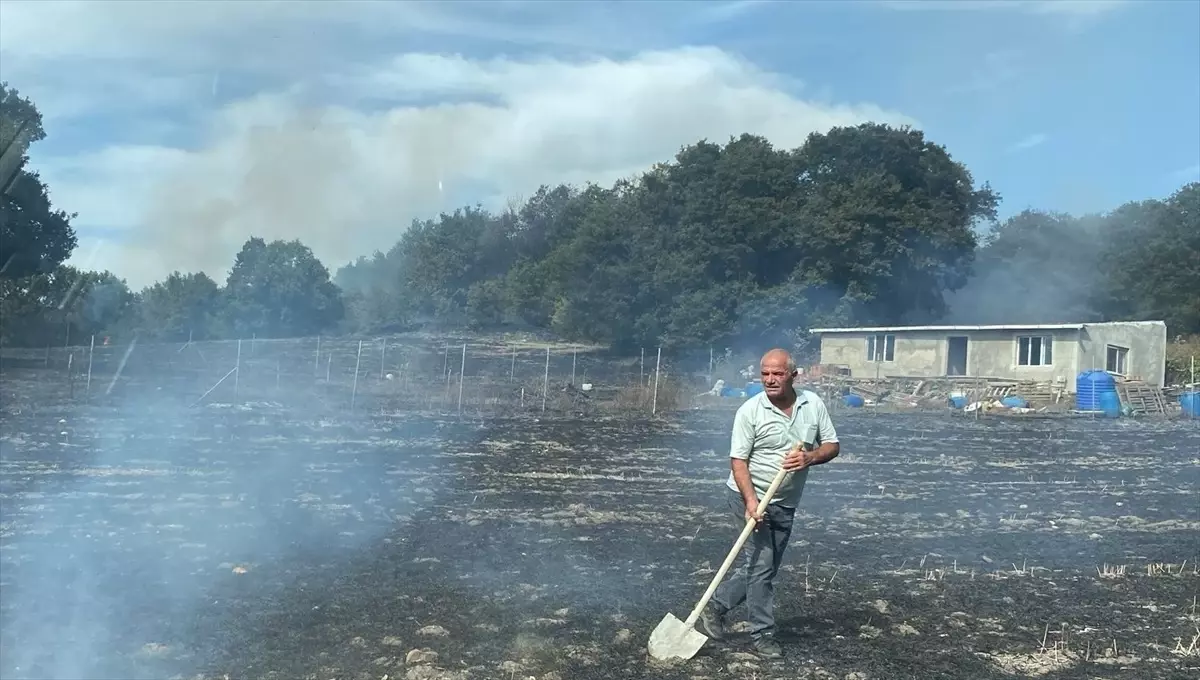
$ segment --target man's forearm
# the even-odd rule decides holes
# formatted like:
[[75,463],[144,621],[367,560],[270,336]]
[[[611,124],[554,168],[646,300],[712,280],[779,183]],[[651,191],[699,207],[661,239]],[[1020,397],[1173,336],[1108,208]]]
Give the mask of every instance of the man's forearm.
[[731,457],[731,468],[735,482],[744,499],[747,503],[751,500],[757,501],[757,495],[754,489],[749,470],[748,461]]
[[839,454],[840,450],[840,446],[838,442],[823,443],[816,449],[809,453],[807,456],[810,460],[809,465],[817,465],[829,462]]

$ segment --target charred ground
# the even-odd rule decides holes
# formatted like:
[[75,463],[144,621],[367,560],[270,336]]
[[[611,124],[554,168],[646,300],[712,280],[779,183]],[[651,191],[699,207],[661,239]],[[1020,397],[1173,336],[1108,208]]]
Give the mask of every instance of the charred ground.
[[307,414],[266,402],[196,406],[188,415],[146,399],[137,409],[44,405],[7,414],[2,425],[0,599],[3,677],[19,678],[383,678],[1010,678],[1181,678],[1197,672],[1200,434],[1192,423],[1027,419],[837,413],[845,454],[812,473],[777,599],[785,660],[758,661],[738,635],[682,664],[655,664],[645,655],[645,638],[666,612],[686,617],[736,534],[721,505],[729,412],[686,411],[655,420],[588,415],[462,417],[433,414]]

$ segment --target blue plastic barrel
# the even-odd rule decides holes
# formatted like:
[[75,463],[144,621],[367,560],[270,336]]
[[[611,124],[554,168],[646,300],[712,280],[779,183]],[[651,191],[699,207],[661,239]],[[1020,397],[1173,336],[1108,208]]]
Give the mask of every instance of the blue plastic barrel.
[[747,397],[754,396],[764,391],[763,383],[759,382],[751,382],[746,385],[744,392]]
[[1004,406],[1010,408],[1028,408],[1028,402],[1019,396],[1006,396],[1000,401]]
[[1111,374],[1103,370],[1090,370],[1078,374],[1076,382],[1076,409],[1082,411],[1104,411],[1101,401],[1102,395],[1110,393],[1116,397],[1116,390],[1115,381]]
[[1121,415],[1121,405],[1119,396],[1115,390],[1103,392],[1099,393],[1099,410],[1103,412],[1107,417],[1117,417]]
[[1179,398],[1179,402],[1183,410],[1184,415],[1191,417],[1200,417],[1200,391],[1191,391],[1180,394]]
[[950,396],[949,399],[950,405],[955,408],[960,409],[964,408],[968,404],[966,396]]
[[856,408],[863,407],[865,403],[862,396],[855,394],[845,394],[843,400],[846,406]]

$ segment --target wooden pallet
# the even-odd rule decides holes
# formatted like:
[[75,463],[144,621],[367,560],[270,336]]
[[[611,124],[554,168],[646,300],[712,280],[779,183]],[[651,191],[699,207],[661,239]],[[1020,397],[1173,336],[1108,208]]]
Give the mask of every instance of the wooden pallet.
[[1139,380],[1129,380],[1127,381],[1118,381],[1117,388],[1122,404],[1129,406],[1135,412],[1165,414],[1167,409],[1166,400],[1162,389]]

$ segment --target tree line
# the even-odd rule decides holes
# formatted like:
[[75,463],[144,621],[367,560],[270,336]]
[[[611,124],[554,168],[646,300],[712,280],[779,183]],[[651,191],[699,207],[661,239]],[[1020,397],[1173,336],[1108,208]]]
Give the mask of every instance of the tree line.
[[541,330],[565,339],[602,343],[619,351],[644,346],[682,347],[784,344],[803,349],[811,326],[927,323],[1022,323],[1163,319],[1172,335],[1200,333],[1200,183],[1187,184],[1168,196],[1129,203],[1107,213],[1078,216],[1029,209],[1003,221],[996,219],[1001,197],[920,130],[869,123],[812,133],[798,149],[779,149],[762,137],[743,133],[722,144],[701,140],[682,148],[674,158],[609,186],[547,186],[497,212],[468,206],[408,225],[388,251],[361,257],[332,273],[302,242],[248,239],[223,283],[199,272],[178,272],[138,292],[110,272],[81,271],[64,263],[77,245],[70,215],[54,209],[39,175],[26,169],[28,145],[45,137],[35,105],[0,83],[0,149],[19,156],[0,201],[0,337],[6,345],[45,346],[96,335],[171,340],[351,333],[380,334],[422,327]]

